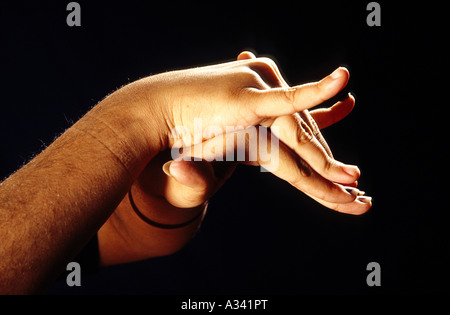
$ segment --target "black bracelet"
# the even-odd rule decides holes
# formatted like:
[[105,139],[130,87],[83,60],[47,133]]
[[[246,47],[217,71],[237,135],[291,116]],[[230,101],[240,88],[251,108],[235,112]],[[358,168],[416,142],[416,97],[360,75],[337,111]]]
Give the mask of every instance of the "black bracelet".
[[135,212],[142,220],[148,224],[159,228],[166,229],[174,229],[183,227],[188,225],[192,223],[196,220],[202,215],[204,211],[202,211],[193,218],[186,222],[179,224],[170,225],[166,224],[159,223],[149,219],[140,212],[134,202],[133,197],[132,199],[131,188],[128,193],[129,199],[131,206]]

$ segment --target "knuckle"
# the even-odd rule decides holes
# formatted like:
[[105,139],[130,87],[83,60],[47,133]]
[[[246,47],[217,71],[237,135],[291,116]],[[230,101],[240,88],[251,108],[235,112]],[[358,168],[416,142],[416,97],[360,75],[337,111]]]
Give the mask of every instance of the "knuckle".
[[291,106],[294,107],[296,96],[296,89],[294,88],[285,89],[287,88],[281,90],[281,96],[284,101],[285,102]]
[[321,81],[317,82],[312,83],[316,91],[316,96],[319,102],[320,103],[321,103],[325,102],[328,98],[324,96],[324,92],[326,92],[326,90],[323,85]]
[[260,75],[255,71],[247,67],[243,67],[240,71],[239,74],[236,79],[241,83],[241,87],[252,87],[258,89],[266,89],[267,87]]
[[328,157],[326,157],[324,161],[323,170],[325,173],[329,173],[334,169],[336,165],[335,161]]
[[299,144],[303,144],[310,143],[312,140],[312,136],[307,133],[300,130],[297,133],[297,141]]
[[265,57],[261,56],[251,60],[251,64],[254,65],[272,66],[274,64],[273,60],[268,57]]
[[271,86],[278,87],[283,86],[282,78],[280,78],[278,68],[276,64],[272,59],[265,57],[262,57],[255,59],[250,63],[249,62],[248,67],[259,73],[262,78]]
[[260,57],[258,58],[257,59],[257,60],[269,67],[273,68],[274,69],[278,68],[277,67],[276,64],[271,58],[267,57]]

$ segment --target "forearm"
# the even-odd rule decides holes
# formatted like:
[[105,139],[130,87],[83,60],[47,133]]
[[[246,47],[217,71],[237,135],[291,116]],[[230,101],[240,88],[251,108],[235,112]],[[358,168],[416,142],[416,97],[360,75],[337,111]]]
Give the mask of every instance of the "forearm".
[[120,104],[110,104],[115,98],[107,98],[62,135],[51,145],[21,169],[0,184],[0,293],[40,292],[54,279],[107,219],[128,190],[131,184],[151,156],[151,148],[146,147],[139,137],[131,138],[131,134],[136,133],[135,126],[129,124],[134,114],[132,110],[121,118],[122,122],[113,118],[110,109]]

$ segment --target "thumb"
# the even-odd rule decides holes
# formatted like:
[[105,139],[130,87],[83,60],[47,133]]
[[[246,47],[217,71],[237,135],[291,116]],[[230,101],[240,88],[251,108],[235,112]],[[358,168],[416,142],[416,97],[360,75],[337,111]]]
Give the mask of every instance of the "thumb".
[[181,159],[177,160],[173,160],[166,162],[163,166],[163,172],[170,177],[180,184],[188,187],[195,190],[203,190],[209,185],[213,184],[213,170],[211,165],[205,161],[187,161]]
[[167,183],[163,193],[168,202],[177,207],[182,208],[189,208],[198,206],[204,203],[213,193],[217,185],[214,175],[214,171],[210,163],[203,161],[194,161],[172,160],[167,162],[163,166],[163,170],[167,177]]

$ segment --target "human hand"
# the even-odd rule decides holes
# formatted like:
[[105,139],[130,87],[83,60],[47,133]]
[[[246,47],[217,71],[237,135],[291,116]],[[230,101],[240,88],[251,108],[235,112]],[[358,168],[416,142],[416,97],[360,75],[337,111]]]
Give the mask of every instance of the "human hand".
[[[174,145],[170,132],[173,127],[181,125],[189,130],[193,139],[192,143],[198,145],[219,139],[221,135],[217,132],[212,139],[205,137],[195,140],[193,119],[200,118],[205,123],[203,127],[218,126],[225,132],[225,127],[238,125],[246,127],[260,124],[269,128],[280,140],[280,163],[274,174],[287,181],[327,207],[346,213],[359,214],[366,212],[371,206],[370,198],[356,197],[360,193],[355,187],[360,173],[357,167],[336,161],[319,130],[345,117],[353,108],[354,98],[350,96],[328,109],[322,109],[309,113],[307,108],[317,105],[338,93],[348,82],[348,70],[340,68],[321,81],[291,88],[285,82],[272,60],[265,58],[257,58],[251,53],[245,52],[239,55],[237,62],[207,67],[167,73],[142,80],[136,84],[150,87],[154,106],[160,109],[168,128],[160,132],[162,151]],[[209,162],[175,161],[165,165],[165,172],[161,171],[163,165],[169,158],[166,151],[154,157],[133,185],[133,194],[139,201],[141,214],[159,223],[173,225],[185,222],[204,210],[206,201],[232,173],[235,163],[225,168],[218,177]],[[120,213],[122,223],[128,221],[122,217],[131,215],[129,210],[116,210],[114,218]],[[264,161],[259,160],[254,162],[246,161],[248,165],[263,165]],[[130,209],[129,205],[117,209]],[[190,229],[186,234],[196,233]],[[165,246],[169,251],[172,246]],[[248,145],[244,150],[249,151]]]
[[[343,164],[333,159],[333,155],[321,133],[320,130],[338,122],[351,112],[355,103],[353,96],[349,95],[345,100],[338,102],[330,108],[314,110],[311,113],[307,110],[291,115],[280,116],[262,123],[278,131],[274,134],[284,141],[280,147],[279,166],[272,173],[287,181],[327,207],[337,211],[352,214],[362,214],[371,208],[371,197],[360,197],[364,193],[351,187],[357,187],[357,179],[360,173],[357,167]],[[218,136],[195,146],[201,146],[200,150],[191,149],[189,153],[202,152],[197,157],[208,160],[225,159],[230,150],[244,150],[248,159],[250,147],[249,143],[240,148],[232,147],[228,149],[225,145],[227,141],[225,137],[235,137],[227,133],[223,140]],[[335,202],[326,200],[331,193],[329,180],[347,186],[347,190],[358,197],[350,202]],[[177,162],[173,164],[178,166],[177,175],[181,177],[189,177],[190,166],[195,168],[195,162]],[[200,183],[207,183],[210,176],[211,168],[203,168],[206,173],[202,173],[202,170],[198,169],[194,177],[190,176],[192,182],[204,174],[204,178]],[[277,77],[271,81],[274,86],[284,87],[288,86],[283,79],[275,65],[272,66]],[[239,55],[238,60],[257,59],[251,52],[244,52]],[[224,146],[214,154],[204,151],[205,146],[213,147]],[[260,159],[256,161],[245,161],[244,163],[254,165],[265,165],[269,163]],[[256,148],[256,152],[267,151],[267,149]],[[246,130],[236,131],[236,135],[243,134]],[[301,171],[300,175],[292,171],[297,169]],[[254,138],[255,143],[260,144],[259,140]],[[344,170],[347,174],[342,174],[339,169]],[[187,173],[183,174],[184,169]]]
[[[338,162],[333,157],[314,120],[306,109],[315,106],[337,94],[347,83],[350,73],[344,68],[338,68],[330,75],[318,82],[292,87],[287,86],[273,61],[267,58],[256,58],[246,51],[240,55],[238,61],[217,65],[161,74],[144,80],[151,86],[152,98],[158,104],[167,126],[166,130],[161,131],[161,141],[163,149],[172,147],[175,143],[172,133],[173,127],[182,126],[188,130],[193,139],[192,143],[196,144],[218,135],[217,128],[221,128],[224,134],[226,126],[240,126],[245,127],[261,125],[274,129],[279,127],[275,135],[323,177],[333,182],[351,185],[360,177],[358,167]],[[327,115],[322,109],[316,114],[328,122],[339,119],[352,109],[354,102],[353,97],[349,96],[346,101],[338,103]],[[343,201],[349,201],[346,191],[335,186],[335,190],[344,194],[328,194],[330,200],[341,197]],[[195,119],[201,120],[203,126],[199,137],[195,137]],[[204,131],[211,126],[215,127],[215,134],[209,137]]]
[[[344,118],[353,108],[355,101],[353,97],[349,95],[345,100],[337,103],[329,109],[319,109],[310,113],[306,110],[290,115],[284,115],[261,121],[261,125],[268,126],[283,143],[282,149],[292,151],[282,159],[281,168],[273,172],[328,207],[339,211],[356,214],[362,214],[370,208],[370,198],[352,198],[342,194],[342,190],[331,184],[336,183],[348,186],[356,186],[360,174],[359,169],[355,166],[344,164],[333,159],[332,153],[320,132],[320,130]],[[289,88],[279,72],[275,64],[269,59],[262,59],[263,64],[257,63],[258,70],[271,89],[278,88]],[[258,60],[251,52],[244,52],[239,55],[238,60]],[[305,163],[300,163],[300,167],[295,164],[286,162],[287,156],[293,156],[298,160],[297,154]],[[316,89],[321,83],[300,86],[299,90],[308,93],[310,88]],[[348,81],[348,72],[344,69],[338,69],[344,77],[344,81],[337,90],[342,89]],[[317,173],[318,177],[307,180],[303,176],[299,177],[298,173],[311,174]],[[310,168],[313,172],[299,169],[302,167]],[[306,97],[306,101],[311,101],[315,96]],[[353,190],[352,194],[359,194],[358,190]],[[222,144],[227,142],[221,140]],[[209,156],[209,160],[214,159]],[[301,171],[296,173],[294,170]]]

